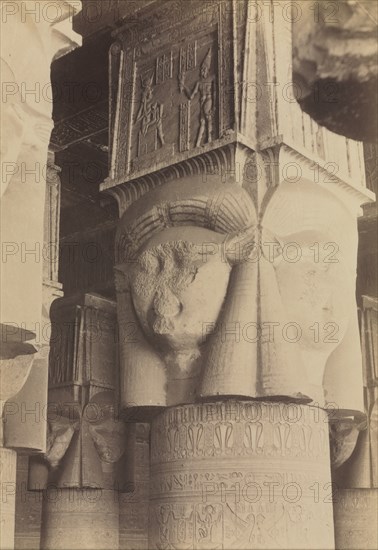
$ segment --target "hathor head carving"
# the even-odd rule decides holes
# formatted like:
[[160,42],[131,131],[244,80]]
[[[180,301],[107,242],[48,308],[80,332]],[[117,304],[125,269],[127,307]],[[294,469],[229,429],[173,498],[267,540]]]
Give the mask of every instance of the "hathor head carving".
[[[170,183],[149,193],[131,206],[122,218],[117,235],[117,259],[118,301],[121,326],[129,326],[132,314],[139,325],[135,341],[124,343],[124,360],[128,365],[124,380],[125,390],[129,396],[127,402],[139,404],[138,394],[144,393],[143,404],[159,405],[169,403],[173,399],[193,401],[198,390],[198,382],[202,367],[208,325],[217,321],[225,300],[231,269],[230,259],[225,254],[224,242],[231,237],[248,232],[250,242],[253,238],[253,227],[256,223],[254,206],[248,194],[241,187],[223,184],[213,177],[208,177],[206,181],[185,179]],[[148,397],[149,374],[147,383],[144,376],[143,388],[136,387],[141,373],[135,370],[145,368],[147,356],[154,372],[151,391],[153,397]],[[162,386],[159,393],[159,380]]]
[[[338,344],[311,343],[307,334],[297,341],[290,332],[285,336],[289,324],[302,327],[311,322],[311,295],[319,294],[318,304],[322,323],[334,317],[339,323],[342,338],[347,330],[349,305],[344,307],[342,298],[333,299],[331,306],[327,297],[338,287],[346,287],[340,277],[346,271],[333,265],[324,277],[324,265],[313,268],[305,258],[296,264],[278,265],[288,227],[292,236],[298,230],[296,239],[305,250],[309,238],[316,240],[324,229],[327,212],[313,220],[310,207],[303,227],[302,205],[296,229],[295,212],[289,217],[281,208],[288,200],[284,190],[278,200],[273,200],[258,223],[253,201],[244,189],[234,184],[225,184],[214,176],[203,179],[194,176],[169,183],[150,192],[129,207],[120,221],[116,242],[116,276],[121,348],[121,393],[125,406],[161,406],[192,402],[199,398],[233,395],[248,397],[284,397],[305,402],[323,399],[323,374],[328,357]],[[288,191],[289,201],[294,192],[296,201],[306,201],[305,192],[318,209],[325,198],[304,183]],[[273,258],[268,257],[265,240],[270,240],[269,251],[274,251]],[[265,331],[279,325],[274,337]],[[324,239],[330,238],[329,225]]]

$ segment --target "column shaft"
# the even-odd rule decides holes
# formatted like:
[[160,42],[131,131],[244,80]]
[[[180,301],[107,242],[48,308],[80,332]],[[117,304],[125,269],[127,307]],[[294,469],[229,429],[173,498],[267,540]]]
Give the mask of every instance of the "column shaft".
[[16,467],[17,455],[15,451],[0,446],[0,481],[1,493],[0,516],[0,548],[3,550],[12,550],[14,547],[15,509],[16,487]]
[[174,407],[161,414],[152,424],[150,515],[149,548],[183,548],[270,549],[279,548],[302,549],[333,549],[334,542],[327,414],[322,410],[304,405],[258,402],[235,401]]
[[46,492],[43,505],[42,518],[41,550],[75,550],[79,548],[91,550],[113,550],[119,547],[118,536],[119,512],[118,507],[118,497],[115,491],[99,489],[79,489],[71,488],[63,489],[50,487]]

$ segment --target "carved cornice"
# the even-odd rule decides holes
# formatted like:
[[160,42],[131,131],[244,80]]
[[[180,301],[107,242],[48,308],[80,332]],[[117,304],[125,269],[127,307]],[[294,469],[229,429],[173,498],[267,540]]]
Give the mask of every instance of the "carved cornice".
[[[207,150],[198,155],[187,154],[185,160],[159,170],[158,165],[153,172],[146,170],[144,174],[132,180],[123,178],[117,181],[108,178],[101,186],[101,190],[117,199],[120,217],[128,206],[143,195],[156,187],[174,179],[194,175],[203,175],[205,186],[206,174],[219,175],[223,181],[233,181],[238,184],[246,186],[254,199],[259,187],[260,201],[265,200],[265,191],[282,183],[287,183],[304,180],[321,185],[340,198],[355,214],[360,212],[360,206],[365,203],[373,201],[375,197],[374,193],[365,187],[356,185],[345,173],[336,174],[331,171],[333,165],[320,158],[310,154],[306,149],[299,149],[297,145],[278,140],[265,148],[258,148],[255,143],[253,148],[244,138],[239,141],[234,141],[221,145],[218,141],[208,145]],[[251,180],[251,174],[246,173],[251,167],[251,162],[255,167],[256,175]],[[260,180],[264,181],[261,189]]]
[[[365,187],[357,185],[342,171],[339,175],[332,171],[332,164],[314,156],[310,156],[305,149],[300,150],[297,145],[282,144],[280,155],[280,164],[284,166],[291,162],[296,163],[300,170],[298,176],[311,182],[316,183],[326,188],[330,191],[339,196],[348,207],[356,213],[360,213],[360,206],[367,202],[371,202],[375,200],[375,194]],[[290,178],[286,180],[291,182]]]
[[116,183],[108,179],[103,185],[103,190],[110,194],[117,200],[119,207],[119,214],[122,215],[129,205],[149,191],[158,186],[173,180],[195,175],[203,175],[204,186],[206,183],[206,175],[219,175],[222,182],[231,181],[241,184],[243,168],[236,165],[236,143],[227,143],[222,146],[218,143],[216,149],[214,143],[208,145],[207,150],[199,155],[189,155],[182,161],[159,170],[145,174],[132,181],[120,181]]

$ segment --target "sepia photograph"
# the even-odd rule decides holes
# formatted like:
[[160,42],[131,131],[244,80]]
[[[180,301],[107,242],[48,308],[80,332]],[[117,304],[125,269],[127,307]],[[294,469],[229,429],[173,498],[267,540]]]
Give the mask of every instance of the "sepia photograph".
[[378,550],[378,211],[378,0],[0,0],[1,153],[0,372],[0,550]]

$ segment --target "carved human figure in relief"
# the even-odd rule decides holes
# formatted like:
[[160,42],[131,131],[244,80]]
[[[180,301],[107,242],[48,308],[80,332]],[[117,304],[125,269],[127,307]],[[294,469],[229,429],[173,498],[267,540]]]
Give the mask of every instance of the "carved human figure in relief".
[[156,547],[160,550],[169,550],[177,548],[189,548],[189,545],[187,541],[190,531],[189,525],[192,519],[193,515],[190,505],[178,509],[168,504],[160,506],[156,511],[156,516],[159,527],[159,543]]
[[141,76],[142,95],[139,109],[136,118],[136,122],[141,122],[140,133],[144,136],[146,136],[151,127],[155,127],[161,146],[163,146],[165,142],[162,124],[163,116],[163,110],[164,106],[154,101],[153,96],[152,84],[154,77],[154,72],[151,76],[147,76],[144,81]]
[[[346,228],[348,215],[332,196],[310,184],[282,186],[271,199],[258,224],[254,202],[243,188],[219,182],[216,176],[202,178],[193,176],[165,184],[144,196],[128,208],[118,227],[116,279],[121,351],[121,393],[123,404],[128,407],[164,406],[223,396],[288,399],[306,403],[313,401],[324,405],[324,398],[337,396],[341,408],[357,409],[349,398],[349,383],[359,377],[352,350],[343,351],[346,342],[352,343],[353,283],[353,255],[350,251],[350,236]],[[337,243],[341,254],[336,262],[325,262],[329,242]],[[318,243],[321,255],[314,258],[313,244]],[[337,338],[329,338],[329,325],[337,331]],[[318,326],[320,334],[314,333],[314,325]],[[332,355],[336,349],[342,358]]]
[[199,93],[200,116],[199,119],[200,123],[195,146],[199,147],[201,144],[206,130],[207,133],[207,142],[210,143],[213,138],[213,122],[215,99],[215,76],[210,74],[211,56],[211,49],[209,49],[201,65],[200,74],[200,78],[195,85],[191,93],[185,86],[185,71],[179,77],[179,88],[181,93],[184,91],[190,101]]
[[215,531],[214,527],[221,521],[221,511],[215,509],[213,505],[207,504],[209,505],[204,506],[201,514],[201,510],[196,510],[196,517],[198,526],[197,529],[197,542],[201,545],[212,543],[213,544],[220,541],[215,541],[213,532]]

